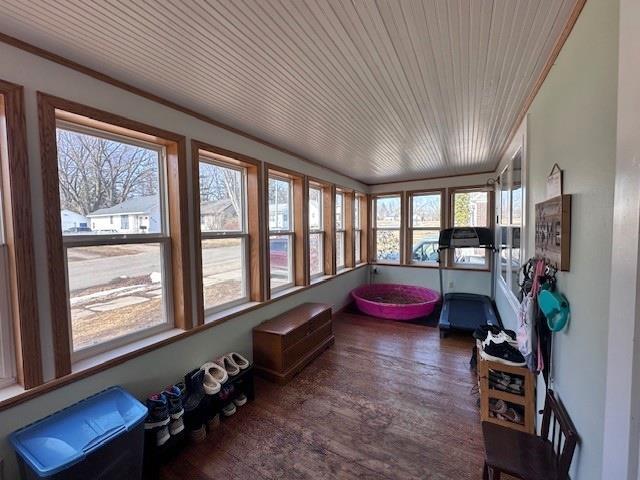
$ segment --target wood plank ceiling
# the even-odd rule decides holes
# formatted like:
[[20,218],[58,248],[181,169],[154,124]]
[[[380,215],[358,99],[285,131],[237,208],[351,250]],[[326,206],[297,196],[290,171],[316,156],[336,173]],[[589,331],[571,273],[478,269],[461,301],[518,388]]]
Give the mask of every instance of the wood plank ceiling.
[[178,2],[170,0],[107,0],[95,3],[78,0],[3,0],[0,31],[202,113],[369,184],[494,170],[515,122],[573,10],[577,0],[235,0]]

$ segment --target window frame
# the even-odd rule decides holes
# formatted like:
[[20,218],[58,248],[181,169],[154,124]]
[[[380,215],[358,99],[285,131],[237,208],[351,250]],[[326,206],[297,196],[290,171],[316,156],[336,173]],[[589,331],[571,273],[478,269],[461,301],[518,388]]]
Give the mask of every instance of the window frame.
[[[347,193],[340,189],[336,189],[334,197],[335,198],[334,202],[335,206],[334,210],[335,218],[335,230],[334,237],[336,257],[336,273],[347,268],[347,241],[346,214],[347,210],[346,206],[347,200]],[[342,263],[338,263],[338,250],[339,252],[338,244],[340,235],[342,238]],[[341,198],[341,205],[340,209],[341,219],[341,225],[338,229],[338,198]]]
[[[307,198],[310,198],[310,191],[313,189],[319,191],[320,204],[319,209],[320,217],[319,221],[320,229],[312,229],[309,221],[308,234],[308,239],[309,251],[310,253],[311,235],[319,235],[321,246],[320,259],[321,267],[321,271],[316,273],[311,273],[310,259],[309,262],[309,279],[312,281],[325,275],[325,265],[326,237],[324,225],[325,225],[324,199],[325,195],[324,190],[326,186],[313,181],[309,181],[307,189],[309,193]],[[310,199],[308,205],[309,213],[310,211]],[[310,218],[310,212],[309,214],[308,218]]]
[[[492,189],[484,185],[480,186],[475,186],[457,187],[448,189],[448,194],[449,228],[454,228],[455,224],[455,195],[459,193],[468,193],[481,192],[486,194],[487,198],[487,209],[485,225],[478,226],[483,227],[493,228],[493,216],[492,212],[494,211]],[[447,268],[452,269],[476,271],[491,271],[492,254],[485,250],[484,255],[484,261],[482,265],[472,266],[471,264],[457,263],[454,261],[455,249],[450,249],[446,259]]]
[[289,238],[289,247],[290,253],[287,259],[290,276],[290,281],[276,287],[271,287],[271,268],[269,267],[267,275],[269,283],[269,290],[271,295],[287,290],[296,286],[296,235],[295,222],[296,208],[294,198],[294,180],[287,175],[270,169],[265,177],[266,185],[265,197],[267,201],[264,207],[269,217],[269,181],[272,179],[285,182],[289,184],[288,229],[276,229],[272,230],[267,220],[266,224],[267,236],[267,248],[269,251],[267,255],[267,262],[270,262],[270,252],[271,238],[277,236],[285,236]]
[[[496,280],[512,301],[517,302],[518,279],[514,279],[514,273],[518,275],[523,261],[525,252],[522,235],[525,225],[525,195],[524,182],[525,166],[524,149],[521,145],[506,163],[499,175],[500,181],[495,189],[496,205],[496,227],[495,231],[497,251],[495,256],[494,267],[497,273]],[[519,224],[514,222],[513,213],[513,199],[514,185],[513,181],[514,165],[517,158],[520,164],[521,211]],[[520,238],[518,266],[515,272],[513,263],[514,231],[519,231]],[[508,216],[506,220],[503,219],[503,192],[506,192]],[[506,265],[502,265],[503,251],[507,251]]]
[[[231,308],[248,303],[251,298],[251,276],[250,247],[248,225],[247,177],[248,173],[246,167],[231,164],[227,163],[223,160],[204,155],[199,155],[198,162],[198,167],[203,162],[211,165],[236,171],[240,173],[241,177],[241,197],[242,222],[240,230],[224,230],[212,232],[202,230],[200,225],[200,249],[202,254],[202,242],[206,240],[235,239],[241,239],[241,264],[244,276],[242,288],[243,290],[243,296],[231,301],[222,303],[213,307],[205,308],[203,299],[204,316],[206,317]],[[194,183],[194,188],[200,188],[198,176],[198,182],[197,187]]]
[[43,381],[42,360],[38,311],[35,260],[33,245],[32,211],[29,164],[27,149],[24,90],[20,85],[0,80],[0,172],[3,234],[4,238],[4,256],[7,268],[5,273],[8,287],[3,323],[4,385],[16,383],[27,389],[41,385]]
[[[50,302],[54,352],[55,377],[59,378],[71,373],[72,362],[79,360],[70,343],[71,321],[68,308],[69,302],[65,246],[71,244],[63,239],[60,218],[60,204],[56,128],[59,121],[64,121],[105,132],[110,135],[117,135],[155,145],[161,145],[165,148],[167,211],[166,218],[169,240],[162,240],[169,245],[166,249],[170,251],[170,263],[164,263],[164,280],[170,285],[171,293],[169,322],[176,328],[184,330],[192,329],[189,260],[187,185],[186,141],[185,137],[104,111],[37,91],[40,127],[41,163],[45,210],[45,229],[47,233],[47,247]],[[152,234],[126,235],[130,242],[145,242]],[[113,235],[109,242],[119,243],[122,238],[118,235]],[[82,235],[70,242],[78,246],[83,242]],[[150,328],[139,338],[153,336]],[[136,335],[127,336],[129,343],[136,340]]]
[[[413,260],[413,235],[415,231],[434,231],[439,232],[445,228],[446,222],[446,189],[426,189],[422,190],[413,190],[407,192],[407,213],[406,220],[407,228],[406,257],[408,265],[429,268],[438,268],[438,262],[418,262]],[[413,224],[413,201],[414,197],[427,196],[430,195],[438,195],[440,198],[440,227],[415,227]]]
[[[371,262],[383,265],[406,265],[405,259],[406,251],[404,239],[406,226],[406,209],[405,205],[406,191],[400,191],[398,192],[387,192],[374,195],[371,198],[371,242]],[[399,257],[397,262],[385,261],[379,261],[377,257],[377,235],[378,231],[399,231],[399,249],[398,253]],[[400,206],[400,223],[398,227],[377,227],[377,203],[378,199],[389,198],[395,198],[396,196],[399,200]]]
[[[167,175],[166,149],[164,146],[117,134],[112,134],[96,128],[56,119],[56,128],[76,133],[95,137],[156,151],[159,159],[159,196],[161,208],[161,225],[159,233],[123,234],[114,233],[94,235],[66,235],[62,234],[62,243],[65,268],[66,303],[69,323],[68,327],[71,362],[72,363],[106,352],[147,337],[172,329],[174,325],[172,313],[173,307],[173,298],[172,277],[170,269],[171,261],[171,239],[168,222]],[[69,263],[67,259],[69,250],[74,248],[112,246],[119,245],[133,245],[136,244],[158,244],[160,248],[162,261],[162,278],[163,300],[162,307],[164,318],[162,323],[143,330],[136,331],[87,347],[74,350],[71,320],[71,311],[68,270]]]

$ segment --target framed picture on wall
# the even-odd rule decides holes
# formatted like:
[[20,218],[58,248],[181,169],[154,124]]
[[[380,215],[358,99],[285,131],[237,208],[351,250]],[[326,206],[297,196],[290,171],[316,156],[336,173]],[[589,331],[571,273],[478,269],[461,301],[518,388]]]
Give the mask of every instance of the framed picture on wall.
[[537,204],[535,208],[535,253],[538,258],[542,258],[549,264],[561,271],[569,271],[570,267],[571,218],[571,195],[561,195]]

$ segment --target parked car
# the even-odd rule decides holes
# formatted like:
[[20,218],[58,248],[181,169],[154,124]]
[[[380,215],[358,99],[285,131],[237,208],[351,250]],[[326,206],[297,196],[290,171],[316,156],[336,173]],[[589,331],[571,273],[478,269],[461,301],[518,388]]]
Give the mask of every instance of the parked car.
[[63,233],[68,234],[77,234],[90,233],[92,232],[91,228],[87,227],[71,227],[66,229],[65,229]]

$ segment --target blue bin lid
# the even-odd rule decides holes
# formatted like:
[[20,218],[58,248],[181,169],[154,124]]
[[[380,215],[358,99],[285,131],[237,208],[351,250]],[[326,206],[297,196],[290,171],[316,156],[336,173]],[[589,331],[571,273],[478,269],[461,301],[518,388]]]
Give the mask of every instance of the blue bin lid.
[[123,433],[131,430],[144,421],[148,409],[122,387],[114,386],[96,394],[12,433],[9,438],[16,451],[31,469],[41,477],[51,476],[81,461],[89,454]]

